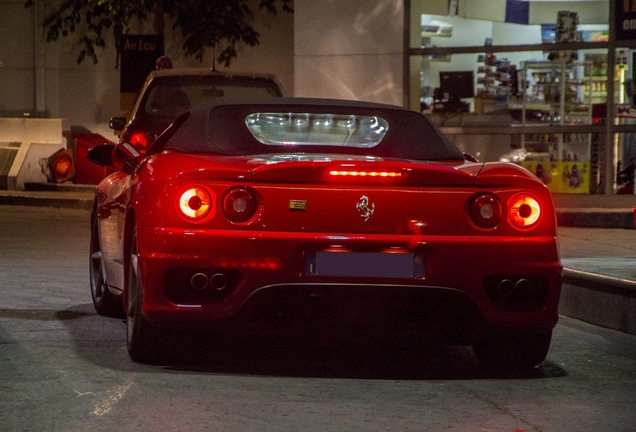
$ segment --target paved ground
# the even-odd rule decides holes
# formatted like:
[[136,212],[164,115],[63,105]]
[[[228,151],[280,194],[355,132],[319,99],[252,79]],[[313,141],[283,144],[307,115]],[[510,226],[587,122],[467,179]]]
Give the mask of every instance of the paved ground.
[[[92,307],[88,285],[89,211],[0,205],[0,431],[282,431],[445,431],[504,432],[559,431],[632,432],[636,421],[636,337],[565,317],[560,319],[547,360],[540,367],[525,373],[482,370],[468,347],[402,344],[363,347],[295,346],[269,343],[221,344],[202,338],[191,359],[166,367],[135,364],[129,360],[125,348],[125,322],[96,315]],[[562,230],[562,252],[567,259],[588,255],[631,254],[632,231]]]
[[569,227],[559,227],[559,239],[562,261],[566,268],[581,270],[625,279],[636,282],[636,230],[620,229],[584,228]]

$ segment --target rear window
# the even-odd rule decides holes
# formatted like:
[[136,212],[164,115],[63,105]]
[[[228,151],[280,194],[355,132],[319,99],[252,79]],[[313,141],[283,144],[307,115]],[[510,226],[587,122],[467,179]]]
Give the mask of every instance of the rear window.
[[389,126],[386,120],[377,116],[346,115],[306,113],[285,113],[270,112],[266,113],[253,113],[248,115],[245,120],[246,125],[253,137],[263,144],[281,146],[308,146],[312,145],[323,146],[369,148],[377,146],[386,135]]
[[148,90],[145,98],[140,107],[144,115],[149,117],[174,119],[183,112],[197,105],[219,98],[250,98],[273,97],[281,96],[280,88],[273,82],[262,78],[254,79],[246,77],[229,77],[212,75],[208,76],[178,76],[158,77],[153,80],[152,85]]

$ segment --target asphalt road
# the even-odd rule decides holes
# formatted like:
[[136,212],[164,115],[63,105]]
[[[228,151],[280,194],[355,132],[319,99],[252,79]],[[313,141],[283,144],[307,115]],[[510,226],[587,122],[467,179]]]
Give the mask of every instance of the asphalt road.
[[534,370],[523,372],[483,371],[468,348],[430,345],[397,344],[365,347],[341,346],[292,346],[280,342],[228,344],[200,338],[186,361],[168,367],[134,364],[125,351],[125,322],[97,316],[92,307],[88,284],[89,211],[79,210],[0,206],[0,430],[5,431],[448,431],[633,431],[636,420],[636,337],[561,317],[547,361]]

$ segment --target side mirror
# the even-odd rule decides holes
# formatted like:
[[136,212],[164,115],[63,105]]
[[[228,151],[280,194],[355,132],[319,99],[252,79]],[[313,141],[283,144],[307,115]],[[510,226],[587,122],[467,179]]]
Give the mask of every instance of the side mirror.
[[87,158],[90,162],[96,165],[103,166],[113,166],[112,157],[112,153],[116,146],[106,143],[104,144],[98,145],[92,148],[88,151]]
[[116,145],[106,143],[92,148],[88,151],[87,158],[90,162],[100,166],[113,166],[119,171],[130,174],[139,168],[139,160],[141,155],[133,146],[128,143],[123,143]]
[[109,122],[109,126],[111,129],[120,131],[123,130],[128,122],[128,119],[125,117],[112,117]]
[[131,174],[140,167],[139,160],[141,155],[131,144],[124,142],[125,143],[118,144],[111,153],[111,157],[112,165],[118,170],[127,174]]

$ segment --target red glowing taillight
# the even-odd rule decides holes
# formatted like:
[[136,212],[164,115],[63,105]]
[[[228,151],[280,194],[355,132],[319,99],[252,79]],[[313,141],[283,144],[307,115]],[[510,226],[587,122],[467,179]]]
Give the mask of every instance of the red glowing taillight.
[[475,197],[470,204],[469,212],[470,212],[471,219],[479,228],[490,229],[495,227],[501,222],[503,211],[503,206],[497,197],[491,194],[482,194]]
[[75,174],[75,170],[73,154],[70,149],[60,149],[49,158],[49,167],[52,179],[54,181],[59,183],[64,182],[72,178]]
[[199,221],[205,218],[214,216],[214,208],[213,197],[208,190],[200,186],[193,186],[180,193],[178,200],[178,208],[183,216],[187,219],[193,221]]
[[511,198],[508,203],[508,213],[511,223],[518,228],[529,228],[537,224],[541,216],[541,206],[535,197],[529,194],[518,194]]
[[71,160],[67,158],[60,158],[54,165],[53,169],[56,177],[67,177],[72,170],[73,165]]
[[150,143],[150,139],[147,133],[141,132],[133,132],[127,141],[134,146],[139,153],[144,154],[146,151]]
[[222,208],[224,213],[229,220],[233,222],[245,222],[254,216],[257,208],[257,202],[256,198],[247,188],[233,188],[224,195]]

